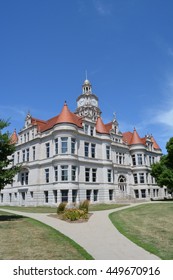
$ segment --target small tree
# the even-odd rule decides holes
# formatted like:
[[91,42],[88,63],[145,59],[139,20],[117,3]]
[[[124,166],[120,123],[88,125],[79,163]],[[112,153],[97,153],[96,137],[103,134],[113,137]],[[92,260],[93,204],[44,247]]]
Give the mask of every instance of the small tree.
[[173,137],[167,142],[166,147],[167,151],[167,155],[162,156],[160,162],[156,163],[155,162],[152,166],[151,174],[156,180],[157,184],[161,187],[166,186],[171,194],[173,191]]
[[10,166],[10,164],[13,160],[11,157],[15,150],[15,145],[11,143],[11,140],[9,132],[3,132],[4,129],[9,126],[9,122],[4,120],[0,119],[0,190],[4,188],[5,185],[12,183],[13,179],[14,176],[19,172],[20,168],[19,166]]

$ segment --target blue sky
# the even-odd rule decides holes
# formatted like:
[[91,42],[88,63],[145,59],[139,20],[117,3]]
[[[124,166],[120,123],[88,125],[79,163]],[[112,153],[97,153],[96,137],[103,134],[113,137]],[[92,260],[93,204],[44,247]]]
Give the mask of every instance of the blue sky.
[[23,128],[25,116],[29,110],[34,117],[46,120],[58,114],[66,100],[71,111],[75,111],[76,105],[76,99],[81,93],[81,86],[85,78],[85,71],[87,68],[88,78],[92,84],[94,93],[99,97],[99,104],[102,111],[103,122],[108,122],[112,120],[115,111],[121,131],[131,131],[136,128],[141,137],[151,132],[165,153],[166,143],[173,134],[173,0],[167,0],[43,0],[7,0],[0,3],[0,118],[6,119],[10,117],[10,130]]

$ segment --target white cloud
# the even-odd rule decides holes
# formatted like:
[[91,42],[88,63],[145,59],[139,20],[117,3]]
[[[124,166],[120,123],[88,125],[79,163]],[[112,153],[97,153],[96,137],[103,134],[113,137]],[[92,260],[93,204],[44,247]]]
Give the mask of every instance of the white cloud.
[[157,113],[154,119],[153,118],[153,122],[163,124],[169,126],[173,128],[173,108],[172,108],[168,110],[165,109],[165,111],[161,111],[157,112]]
[[93,1],[95,8],[99,15],[103,16],[110,15],[111,13],[111,9],[109,5],[104,3],[100,0],[93,0]]

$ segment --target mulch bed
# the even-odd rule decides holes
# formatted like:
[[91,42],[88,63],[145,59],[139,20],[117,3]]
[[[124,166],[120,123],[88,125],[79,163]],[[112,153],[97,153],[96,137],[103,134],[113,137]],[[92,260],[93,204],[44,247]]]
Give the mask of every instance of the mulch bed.
[[62,215],[60,214],[50,214],[49,216],[54,218],[62,220],[69,223],[81,223],[88,222],[89,218],[93,215],[92,213],[88,213],[88,218],[86,219],[81,219],[73,221],[72,221],[68,219],[67,220],[63,219]]

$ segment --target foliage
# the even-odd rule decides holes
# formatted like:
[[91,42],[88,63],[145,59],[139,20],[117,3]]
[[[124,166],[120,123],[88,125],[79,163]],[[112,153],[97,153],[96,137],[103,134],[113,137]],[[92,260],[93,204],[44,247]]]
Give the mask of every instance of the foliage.
[[162,187],[165,186],[166,186],[171,193],[173,192],[173,137],[167,142],[166,147],[168,153],[167,154],[167,155],[162,156],[160,162],[156,163],[155,162],[152,166],[151,175],[155,178],[158,185]]
[[88,217],[87,213],[86,212],[86,211],[78,209],[66,209],[63,215],[63,219],[73,221],[81,219],[87,219]]
[[67,204],[66,202],[62,202],[58,205],[57,210],[57,214],[62,213],[64,212]]
[[13,182],[13,177],[19,172],[20,168],[19,166],[11,166],[10,168],[10,165],[13,160],[11,157],[15,150],[15,145],[11,143],[10,135],[9,132],[3,132],[4,129],[9,126],[9,122],[4,120],[0,119],[0,190],[4,188],[5,185],[10,184]]
[[87,200],[82,201],[84,202],[80,202],[79,207],[80,210],[84,210],[87,214],[89,210],[89,201]]

